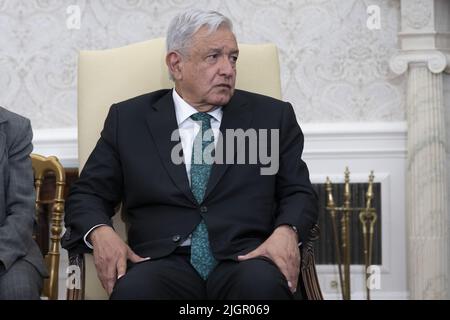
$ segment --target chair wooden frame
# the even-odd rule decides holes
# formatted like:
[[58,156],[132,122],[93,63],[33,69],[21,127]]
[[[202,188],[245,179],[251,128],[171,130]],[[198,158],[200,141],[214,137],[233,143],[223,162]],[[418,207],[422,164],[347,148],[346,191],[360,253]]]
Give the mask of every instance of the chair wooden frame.
[[302,298],[306,300],[323,300],[323,297],[318,279],[317,274],[315,263],[313,243],[319,238],[320,231],[319,227],[316,223],[310,231],[309,239],[306,243],[301,246],[301,262],[299,282],[299,287],[301,291]]
[[58,294],[59,267],[60,255],[60,242],[61,238],[64,209],[64,190],[66,178],[65,177],[65,170],[57,158],[53,156],[47,157],[36,154],[31,154],[32,165],[34,174],[34,179],[36,194],[36,200],[35,205],[37,216],[36,218],[39,219],[39,212],[43,203],[41,196],[41,190],[45,176],[49,172],[55,173],[56,183],[55,194],[52,207],[50,221],[50,241],[48,251],[44,258],[49,272],[49,277],[44,280],[43,292],[43,296],[51,300],[58,300]]

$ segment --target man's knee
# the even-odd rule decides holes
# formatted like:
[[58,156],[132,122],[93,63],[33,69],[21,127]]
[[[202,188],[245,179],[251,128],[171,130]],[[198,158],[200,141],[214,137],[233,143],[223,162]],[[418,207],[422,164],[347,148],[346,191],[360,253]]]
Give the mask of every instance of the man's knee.
[[290,291],[285,277],[274,263],[264,258],[257,258],[254,259],[243,261],[236,264],[234,271],[229,279],[229,283],[225,285],[228,289],[227,297],[223,298],[230,299],[292,299],[292,295]]
[[123,277],[117,281],[116,285],[110,298],[119,300],[134,299],[158,300],[187,299],[203,299],[205,296],[205,290],[203,281],[188,264],[186,258],[175,255],[164,259],[139,263],[131,267]]
[[118,279],[111,294],[110,299],[115,300],[137,300],[141,299],[150,300],[164,299],[164,292],[165,290],[163,282],[163,277],[158,276],[157,272],[145,272],[145,274],[138,272],[133,272],[134,270],[126,273],[122,278]]
[[247,287],[255,287],[261,289],[255,291],[261,291],[270,292],[278,290],[288,289],[286,279],[275,264],[265,259],[261,258],[252,259],[245,262],[241,262],[239,270],[237,274],[238,279],[238,283],[241,283]]

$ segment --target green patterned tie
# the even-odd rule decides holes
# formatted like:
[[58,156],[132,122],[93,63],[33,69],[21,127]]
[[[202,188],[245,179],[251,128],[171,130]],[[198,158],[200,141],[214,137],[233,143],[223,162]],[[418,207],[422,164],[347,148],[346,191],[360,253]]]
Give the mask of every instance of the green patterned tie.
[[[190,173],[191,179],[191,189],[198,203],[202,203],[210,173],[212,164],[211,161],[205,161],[207,157],[212,155],[203,154],[206,147],[215,141],[212,133],[209,140],[204,139],[205,132],[211,128],[210,121],[211,116],[206,113],[196,113],[190,117],[195,121],[201,121],[201,129],[194,140]],[[208,233],[206,225],[203,218],[192,234],[191,243],[191,256],[190,260],[192,265],[205,281],[209,274],[217,263],[212,254],[208,238]]]

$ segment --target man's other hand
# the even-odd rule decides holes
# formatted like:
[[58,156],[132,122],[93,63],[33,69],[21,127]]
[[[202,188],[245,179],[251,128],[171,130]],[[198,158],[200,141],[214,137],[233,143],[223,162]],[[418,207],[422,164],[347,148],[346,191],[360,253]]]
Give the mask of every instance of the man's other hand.
[[114,287],[116,280],[122,277],[126,273],[127,259],[135,263],[151,259],[149,258],[143,258],[134,253],[129,247],[117,234],[110,226],[100,226],[92,231],[90,235],[90,241],[94,247],[93,251],[95,264],[98,276],[104,288],[107,292],[110,295]]
[[298,236],[292,227],[286,225],[282,225],[275,229],[271,236],[257,248],[244,256],[238,256],[239,261],[242,261],[254,258],[259,256],[263,256],[272,260],[278,267],[287,280],[291,292],[296,293],[297,287],[300,264],[300,258],[301,260],[298,244]]

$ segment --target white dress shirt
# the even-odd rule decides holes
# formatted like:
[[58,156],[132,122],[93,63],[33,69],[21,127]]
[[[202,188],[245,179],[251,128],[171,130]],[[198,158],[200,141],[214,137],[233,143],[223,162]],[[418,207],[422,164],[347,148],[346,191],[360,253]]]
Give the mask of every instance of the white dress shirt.
[[[190,116],[198,112],[196,109],[183,100],[181,96],[173,88],[172,93],[175,108],[176,118],[183,150],[184,162],[188,179],[190,184],[191,180],[190,173],[192,152],[194,140],[200,130],[201,122],[192,120]],[[223,112],[222,107],[219,106],[212,109],[208,114],[211,115],[211,128],[213,132],[215,146],[217,144]],[[96,228],[104,224],[100,224],[93,227],[85,234],[84,239],[85,244],[90,248],[93,249],[92,245],[87,239],[88,235]],[[190,236],[180,245],[183,246],[190,245]]]
[[[177,122],[180,134],[180,137],[183,149],[184,160],[188,179],[190,185],[190,173],[193,144],[194,140],[200,129],[201,123],[200,121],[195,121],[189,117],[198,112],[196,109],[183,100],[175,90],[173,90],[173,97]],[[217,144],[223,112],[221,107],[214,107],[208,114],[212,116],[211,121],[211,128],[213,132],[215,146]]]

